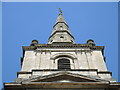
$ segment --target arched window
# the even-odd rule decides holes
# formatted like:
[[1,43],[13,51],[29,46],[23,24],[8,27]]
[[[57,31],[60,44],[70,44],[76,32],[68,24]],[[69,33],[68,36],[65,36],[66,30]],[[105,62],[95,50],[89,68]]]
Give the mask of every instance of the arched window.
[[70,69],[70,60],[66,59],[62,58],[64,59],[59,59],[58,62],[58,69]]

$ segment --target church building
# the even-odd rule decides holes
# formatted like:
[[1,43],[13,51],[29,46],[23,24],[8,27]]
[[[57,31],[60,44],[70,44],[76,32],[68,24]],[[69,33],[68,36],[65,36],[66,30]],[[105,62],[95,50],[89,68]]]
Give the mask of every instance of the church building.
[[62,13],[61,9],[55,24],[53,27],[53,31],[48,40],[48,44],[39,44],[38,40],[33,40],[29,46],[23,46],[23,56],[21,59],[21,71],[17,72],[17,79],[13,82],[8,83],[4,83],[4,89],[7,90],[120,90],[120,83],[116,82],[112,77],[112,72],[108,71],[106,66],[104,52],[104,46],[97,46],[94,42],[94,40],[90,39],[84,44],[76,44],[73,36],[70,31],[69,27],[64,18],[62,14]]

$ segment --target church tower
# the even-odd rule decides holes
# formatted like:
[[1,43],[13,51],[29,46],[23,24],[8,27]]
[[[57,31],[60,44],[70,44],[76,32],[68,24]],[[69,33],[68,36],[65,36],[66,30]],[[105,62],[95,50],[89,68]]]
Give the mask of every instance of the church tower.
[[39,44],[38,40],[33,40],[30,45],[31,46],[23,46],[23,56],[21,59],[21,71],[17,73],[18,76],[14,83],[6,83],[4,84],[5,90],[52,90],[59,89],[57,90],[62,90],[66,89],[71,90],[77,89],[82,90],[118,90],[120,85],[120,83],[117,83],[112,77],[112,73],[108,71],[106,66],[104,54],[104,46],[96,46],[96,45],[92,39],[90,39],[84,44],[76,44],[74,38],[70,32],[70,31],[69,27],[64,18],[62,12],[61,9],[55,24],[53,27],[53,31],[48,40],[48,44]]

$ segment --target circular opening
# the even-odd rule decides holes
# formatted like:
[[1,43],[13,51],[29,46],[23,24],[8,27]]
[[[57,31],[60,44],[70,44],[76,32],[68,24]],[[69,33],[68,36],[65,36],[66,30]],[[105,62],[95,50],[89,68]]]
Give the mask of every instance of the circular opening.
[[62,36],[60,36],[60,38],[65,38]]

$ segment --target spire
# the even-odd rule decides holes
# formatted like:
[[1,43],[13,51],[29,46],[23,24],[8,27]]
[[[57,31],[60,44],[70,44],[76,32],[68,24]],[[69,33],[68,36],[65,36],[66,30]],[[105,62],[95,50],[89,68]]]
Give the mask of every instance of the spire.
[[66,25],[66,21],[65,21],[63,16],[62,11],[59,7],[58,10],[59,8],[59,13],[58,17],[56,21],[56,24],[62,22],[60,23],[65,23]]
[[65,21],[64,17],[63,16],[62,10],[59,8],[59,14],[55,24],[53,27],[53,31],[51,36],[49,38],[49,44],[55,43],[59,43],[57,42],[62,43],[64,42],[65,43],[74,43],[74,38],[71,34],[68,26],[66,22]]

